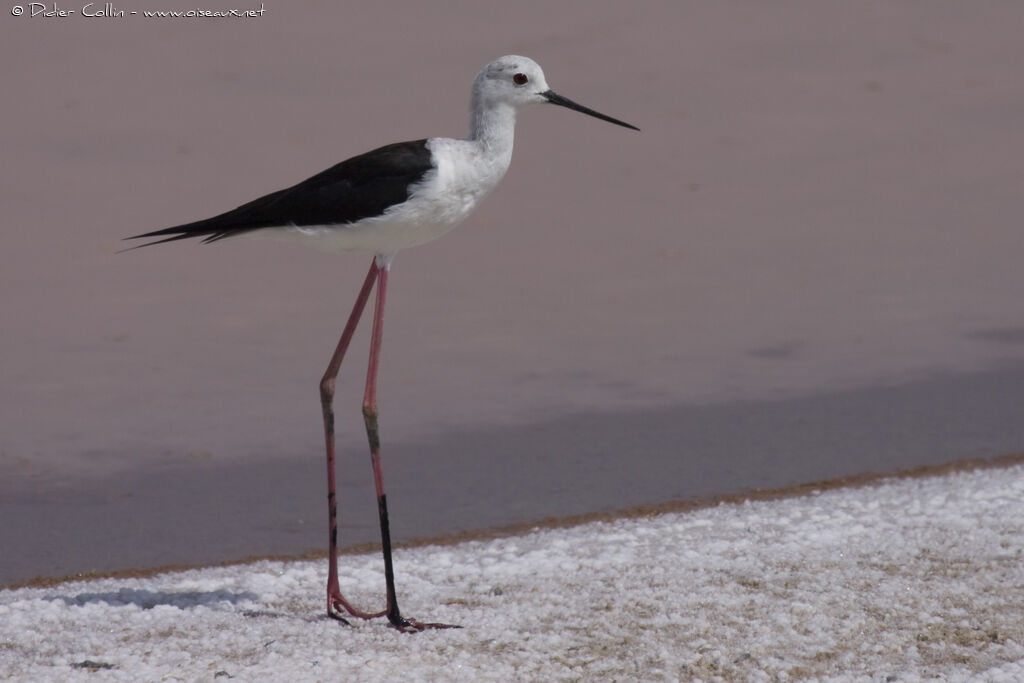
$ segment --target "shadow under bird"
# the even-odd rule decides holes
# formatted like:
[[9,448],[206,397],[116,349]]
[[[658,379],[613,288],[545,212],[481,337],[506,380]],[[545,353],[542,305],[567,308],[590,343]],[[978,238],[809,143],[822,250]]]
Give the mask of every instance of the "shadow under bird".
[[[204,243],[245,234],[262,234],[292,240],[331,251],[364,251],[375,255],[341,336],[319,385],[326,446],[329,516],[329,570],[327,586],[327,615],[347,623],[344,614],[363,619],[386,617],[395,628],[409,632],[448,625],[422,622],[401,615],[396,596],[386,498],[381,467],[377,401],[377,377],[388,276],[393,257],[399,250],[433,241],[462,222],[503,177],[511,161],[517,112],[530,104],[556,104],[623,127],[639,130],[635,126],[587,108],[550,90],[540,65],[525,56],[504,56],[488,64],[474,80],[471,95],[471,134],[467,139],[433,138],[391,144],[351,158],[289,188],[274,192],[214,217],[127,238],[159,238],[135,248],[201,236]],[[336,375],[375,284],[376,292],[363,409],[378,504],[386,587],[386,607],[381,612],[366,612],[352,605],[340,592],[337,565],[337,513],[333,403]]]

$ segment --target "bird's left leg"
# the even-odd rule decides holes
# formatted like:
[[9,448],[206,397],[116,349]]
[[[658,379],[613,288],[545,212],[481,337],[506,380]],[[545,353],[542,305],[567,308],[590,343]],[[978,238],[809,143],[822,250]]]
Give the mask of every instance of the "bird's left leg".
[[403,617],[398,606],[396,594],[386,496],[384,489],[380,453],[380,444],[376,395],[377,372],[379,365],[383,313],[386,297],[387,281],[390,265],[388,260],[378,256],[380,270],[377,283],[377,295],[375,304],[366,387],[363,404],[363,411],[369,444],[379,513],[386,586],[386,614],[392,626],[403,631],[419,631],[430,628],[458,628],[447,624],[425,623]]

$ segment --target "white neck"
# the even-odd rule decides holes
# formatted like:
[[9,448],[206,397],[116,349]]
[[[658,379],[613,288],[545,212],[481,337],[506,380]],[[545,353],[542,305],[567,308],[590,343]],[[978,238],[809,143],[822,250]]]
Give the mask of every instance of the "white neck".
[[474,95],[471,105],[471,133],[470,140],[478,143],[491,154],[510,156],[514,141],[514,133],[516,118],[516,111],[514,107],[505,103],[500,103],[495,106],[482,106]]

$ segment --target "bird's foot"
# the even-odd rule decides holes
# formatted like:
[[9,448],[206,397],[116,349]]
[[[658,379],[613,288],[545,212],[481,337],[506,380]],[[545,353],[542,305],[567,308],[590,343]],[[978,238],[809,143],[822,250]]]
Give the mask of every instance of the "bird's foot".
[[397,613],[393,615],[388,615],[389,622],[392,627],[401,632],[408,633],[414,633],[426,630],[443,629],[458,629],[463,627],[458,625],[430,622],[421,622],[414,619],[406,618]]
[[360,610],[347,601],[340,592],[340,590],[332,590],[328,590],[327,612],[329,617],[337,620],[347,625],[351,625],[345,614],[361,619],[367,620],[381,617],[387,615],[387,610],[375,613],[371,613]]
[[383,611],[372,613],[360,610],[347,601],[337,588],[328,588],[328,616],[346,625],[352,625],[347,616],[368,620],[387,616],[390,626],[401,632],[412,633],[428,630],[460,628],[462,626],[431,622],[421,622],[417,620],[403,617],[397,607],[393,606]]

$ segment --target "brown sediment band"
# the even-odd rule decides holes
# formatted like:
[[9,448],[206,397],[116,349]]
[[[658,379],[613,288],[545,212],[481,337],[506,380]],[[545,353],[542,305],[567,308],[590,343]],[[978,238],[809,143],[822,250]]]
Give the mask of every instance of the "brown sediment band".
[[[865,473],[777,488],[755,489],[737,493],[639,506],[611,511],[550,518],[441,536],[422,538],[396,544],[395,548],[409,548],[436,545],[450,545],[470,541],[483,541],[520,535],[539,529],[561,529],[598,521],[607,521],[697,510],[723,504],[734,504],[749,501],[770,501],[804,496],[828,490],[871,486],[887,480],[932,477],[973,470],[1006,468],[1024,463],[1024,452],[986,458],[966,459],[938,465],[926,465],[889,473]],[[82,573],[55,578],[41,577],[3,587],[7,589],[52,587],[66,582],[105,579],[145,578],[164,573],[206,568],[235,566],[264,561],[302,561],[324,559],[327,552],[317,550],[295,555],[252,556],[241,560],[228,561],[207,565],[167,565],[155,568]],[[343,548],[340,553],[349,555],[380,551],[378,543],[364,543]]]

